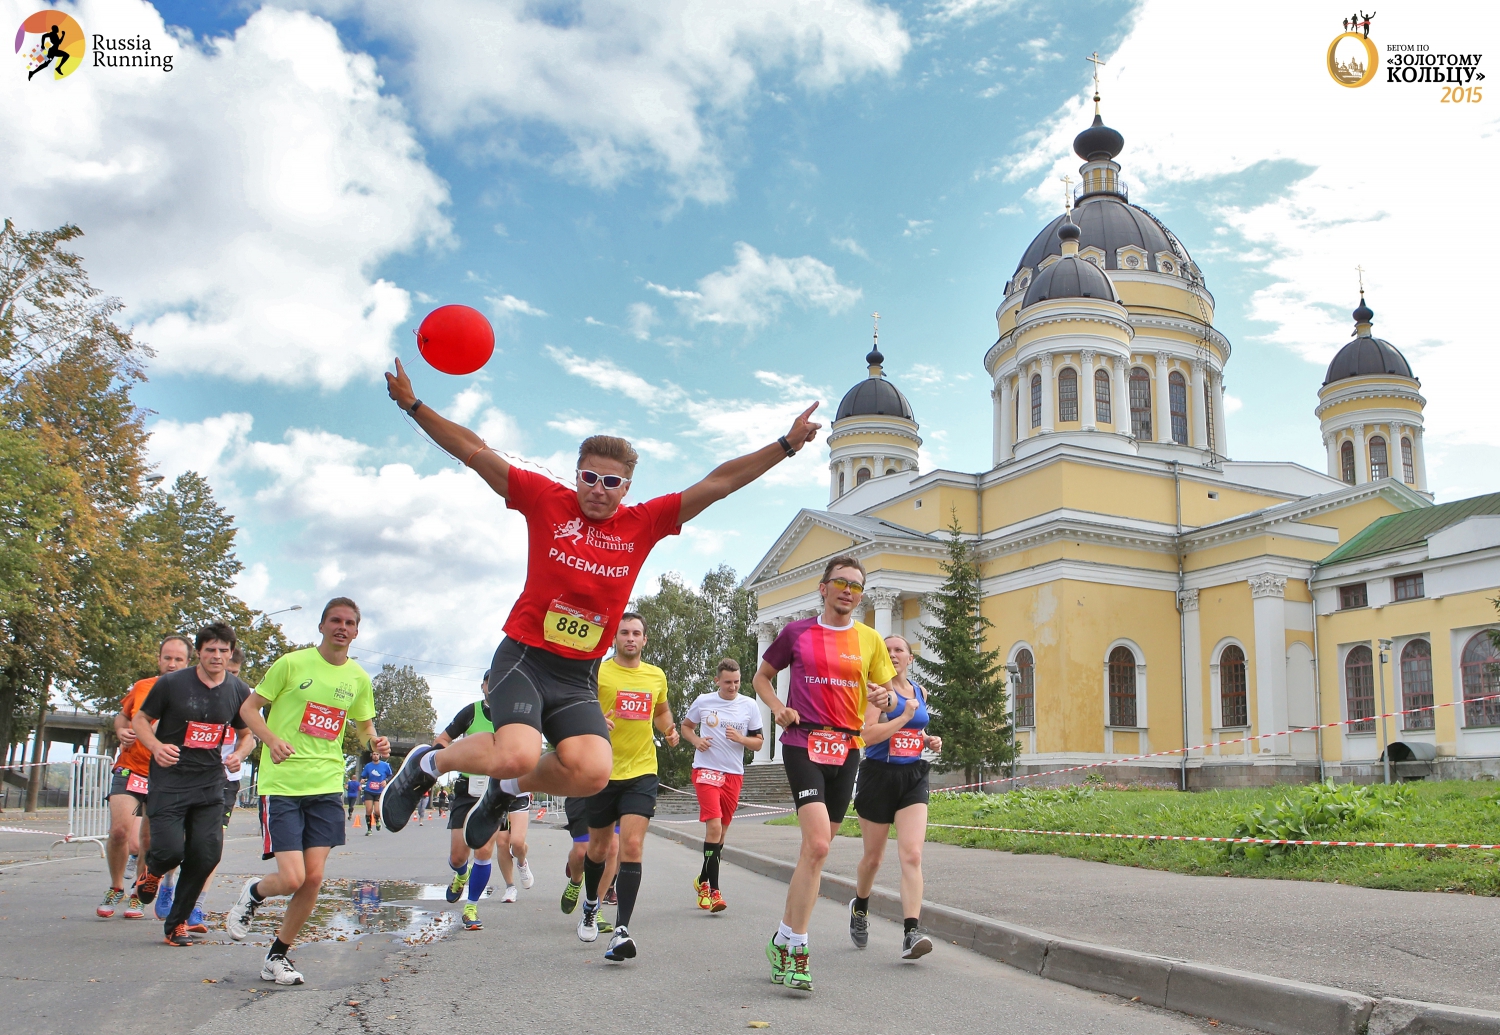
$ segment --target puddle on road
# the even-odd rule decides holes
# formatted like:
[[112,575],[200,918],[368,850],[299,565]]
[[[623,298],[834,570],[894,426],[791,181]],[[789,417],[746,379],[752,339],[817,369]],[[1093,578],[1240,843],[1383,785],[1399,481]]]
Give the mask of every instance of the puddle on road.
[[[418,900],[443,899],[443,886],[425,885],[404,881],[386,881],[333,878],[325,881],[311,915],[299,938],[299,942],[339,942],[356,941],[372,935],[387,935],[391,940],[414,944],[430,943],[445,937],[458,928],[456,914],[447,910],[435,911],[409,904]],[[252,926],[252,937],[269,938],[280,925],[287,899],[270,899],[258,912]],[[223,922],[221,913],[212,916],[210,923]]]

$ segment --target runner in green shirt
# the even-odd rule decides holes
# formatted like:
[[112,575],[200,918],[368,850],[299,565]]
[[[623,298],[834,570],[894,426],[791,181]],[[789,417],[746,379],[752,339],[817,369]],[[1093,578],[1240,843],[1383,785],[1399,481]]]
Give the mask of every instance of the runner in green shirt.
[[261,979],[284,985],[302,984],[304,980],[286,954],[315,905],[330,848],[345,844],[343,793],[346,766],[341,748],[345,721],[355,723],[360,741],[377,753],[389,754],[389,741],[375,732],[372,682],[366,672],[348,657],[349,647],[358,634],[361,613],[353,600],[341,596],[326,604],[320,622],[321,644],[279,657],[243,706],[240,715],[264,746],[257,775],[264,859],[276,858],[277,873],[245,884],[224,925],[233,939],[244,940],[257,907],[269,896],[292,896],[261,973]]

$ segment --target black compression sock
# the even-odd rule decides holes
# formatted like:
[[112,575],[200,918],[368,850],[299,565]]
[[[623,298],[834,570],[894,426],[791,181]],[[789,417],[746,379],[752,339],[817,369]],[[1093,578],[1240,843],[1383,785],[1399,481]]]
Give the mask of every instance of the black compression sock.
[[642,863],[621,862],[615,884],[618,903],[615,923],[617,928],[628,926],[640,886],[642,874]]
[[904,929],[905,933],[909,933],[918,929],[918,918],[908,917],[904,919]]
[[586,902],[598,903],[599,897],[599,886],[606,864],[602,861],[596,862],[586,856],[583,864]]
[[703,845],[703,855],[704,859],[698,879],[700,884],[708,882],[709,874],[710,862],[713,856],[714,843],[705,841]]
[[272,942],[267,958],[278,956],[285,957],[289,951],[291,946],[277,937]]
[[705,844],[705,866],[706,872],[705,877],[711,888],[715,890],[719,890],[720,860],[724,842]]
[[853,908],[856,913],[868,913],[868,909],[869,901],[868,897],[863,898],[857,897],[854,900],[854,904]]

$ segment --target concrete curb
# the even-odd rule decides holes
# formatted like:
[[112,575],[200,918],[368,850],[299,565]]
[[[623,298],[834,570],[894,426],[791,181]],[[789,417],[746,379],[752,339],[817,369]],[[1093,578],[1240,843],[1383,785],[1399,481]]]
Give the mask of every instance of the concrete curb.
[[[1207,1017],[1277,1035],[1500,1035],[1500,1013],[1392,998],[1378,1000],[1350,991],[1072,940],[954,908],[923,901],[923,926],[931,935],[1038,976],[1196,1016]],[[725,846],[721,859],[754,872],[788,883],[795,865],[734,846]],[[870,912],[885,919],[900,920],[903,915],[898,894],[877,885],[870,896]],[[845,903],[854,895],[854,881],[825,873],[820,888],[821,897]],[[692,834],[653,822],[651,831],[701,852],[703,839]]]

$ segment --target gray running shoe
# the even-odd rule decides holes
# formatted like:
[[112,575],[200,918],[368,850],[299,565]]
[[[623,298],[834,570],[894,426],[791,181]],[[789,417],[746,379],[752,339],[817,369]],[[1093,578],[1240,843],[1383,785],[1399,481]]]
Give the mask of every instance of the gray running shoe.
[[492,778],[482,797],[470,810],[464,825],[464,839],[467,846],[476,851],[483,849],[500,830],[507,827],[509,808],[515,797],[500,789],[500,780]]
[[429,745],[421,745],[411,751],[394,777],[388,781],[380,796],[380,813],[387,828],[393,832],[398,832],[406,826],[421,799],[436,783],[436,779],[425,772],[419,764],[423,756],[437,749]]
[[626,927],[620,925],[614,932],[604,957],[607,961],[618,962],[634,958],[636,954],[636,946]]
[[868,941],[868,913],[856,911],[855,901],[851,900],[849,906],[850,919],[849,924],[849,931],[852,942],[856,948],[863,949],[867,947]]
[[598,904],[591,905],[585,902],[583,907],[582,916],[577,926],[577,934],[580,941],[591,943],[597,940],[599,932],[597,921]]
[[931,952],[933,945],[929,937],[917,930],[905,931],[901,959],[915,960]]

